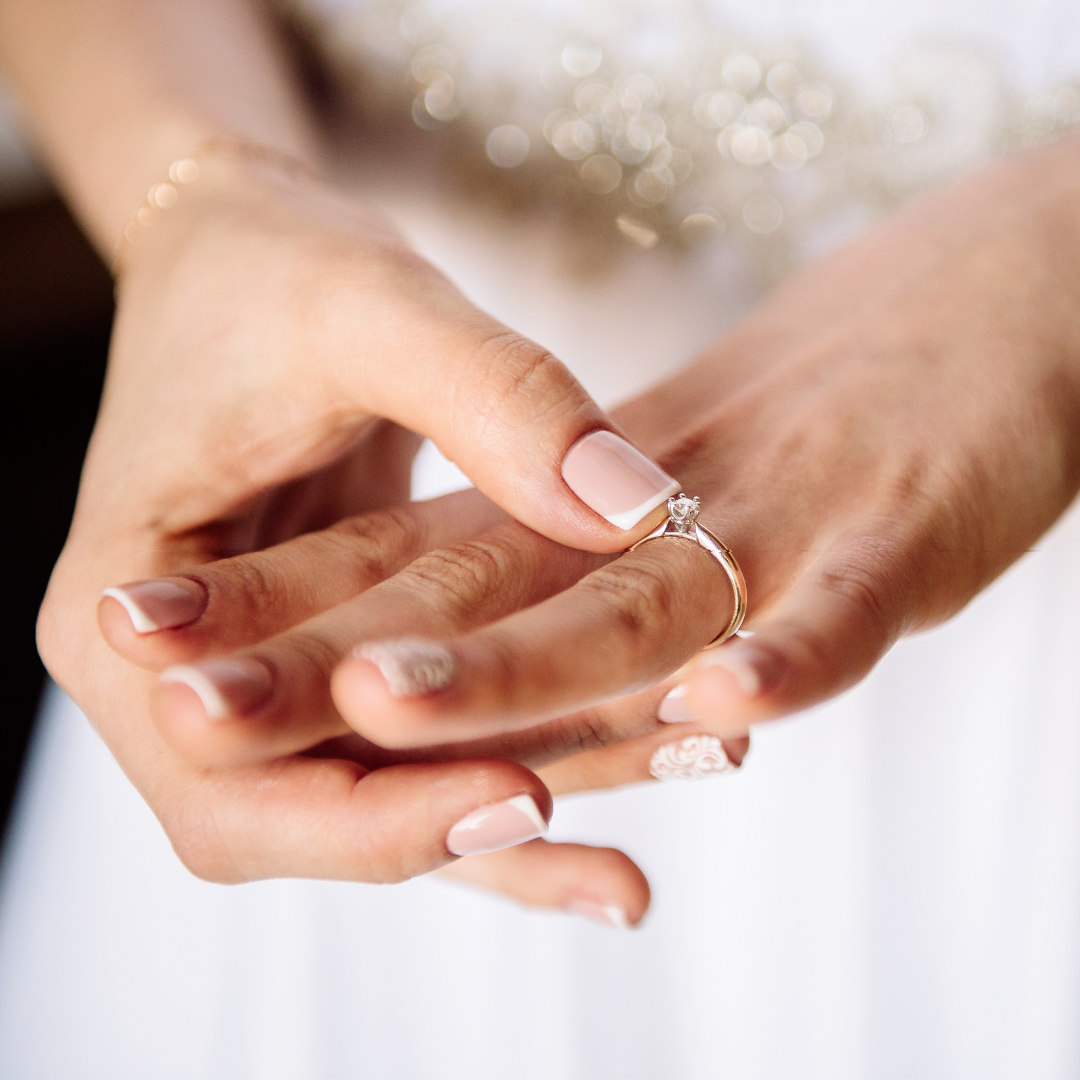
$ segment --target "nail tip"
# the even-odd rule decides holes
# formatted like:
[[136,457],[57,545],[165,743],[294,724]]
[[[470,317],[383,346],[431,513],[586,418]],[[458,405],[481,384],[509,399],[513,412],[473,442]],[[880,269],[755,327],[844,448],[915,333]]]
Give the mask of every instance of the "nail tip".
[[651,513],[666,502],[671,497],[679,492],[680,484],[673,480],[654,496],[632,509],[621,513],[607,515],[603,515],[609,523],[624,531],[632,529]]
[[103,589],[102,595],[114,599],[124,607],[136,632],[142,634],[178,628],[193,622],[204,613],[208,599],[205,587],[191,580],[179,577],[168,577],[131,582]]
[[685,699],[688,691],[688,685],[683,683],[678,685],[668,692],[662,700],[657,711],[657,719],[664,723],[680,723],[693,722]]
[[144,634],[158,631],[161,627],[151,619],[129,594],[119,587],[109,587],[101,591],[101,596],[112,598],[121,604],[128,616],[136,633]]
[[633,928],[624,909],[619,905],[599,903],[588,899],[576,899],[568,902],[565,906],[565,910],[569,913],[599,924],[621,931],[628,931]]
[[547,833],[549,829],[549,824],[544,818],[535,800],[529,794],[521,794],[508,800],[509,804],[528,818],[537,830],[537,835],[541,836]]
[[209,718],[213,720],[227,719],[232,714],[228,702],[206,674],[193,665],[175,665],[165,669],[159,676],[158,683],[162,685],[177,684],[186,686],[196,694]]
[[564,457],[561,468],[561,478],[581,501],[610,524],[623,531],[631,529],[681,488],[679,483],[629,442],[610,430],[603,429],[588,433],[574,443]]
[[763,691],[765,683],[762,673],[758,669],[743,653],[743,647],[737,644],[733,644],[706,651],[699,660],[699,667],[704,668],[719,668],[730,674],[745,697],[752,698],[759,696]]
[[500,802],[480,807],[468,814],[450,829],[445,840],[445,846],[451,854],[461,857],[492,853],[536,839],[548,833],[548,825],[531,796],[522,794]]

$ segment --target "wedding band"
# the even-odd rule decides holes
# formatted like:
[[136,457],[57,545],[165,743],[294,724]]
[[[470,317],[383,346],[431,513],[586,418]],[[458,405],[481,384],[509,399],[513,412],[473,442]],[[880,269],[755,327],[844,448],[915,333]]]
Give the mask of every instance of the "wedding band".
[[695,543],[706,551],[719,563],[732,587],[734,595],[734,611],[726,628],[707,647],[720,645],[739,630],[746,615],[747,595],[745,580],[739,564],[730,550],[717,536],[696,521],[701,506],[699,497],[690,498],[681,492],[677,497],[670,497],[667,502],[668,518],[652,532],[629,548],[628,553],[650,541],[665,538],[683,539]]

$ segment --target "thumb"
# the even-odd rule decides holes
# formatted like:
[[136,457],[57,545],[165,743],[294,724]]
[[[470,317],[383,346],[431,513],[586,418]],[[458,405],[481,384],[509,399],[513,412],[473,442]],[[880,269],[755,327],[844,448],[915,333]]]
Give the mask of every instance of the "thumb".
[[667,498],[679,491],[678,483],[615,431],[612,422],[561,362],[539,345],[509,330],[462,300],[452,319],[415,320],[410,338],[407,375],[399,365],[394,378],[366,378],[362,396],[376,412],[426,436],[492,500],[518,520],[551,539],[579,549],[600,552],[621,551],[660,522]]

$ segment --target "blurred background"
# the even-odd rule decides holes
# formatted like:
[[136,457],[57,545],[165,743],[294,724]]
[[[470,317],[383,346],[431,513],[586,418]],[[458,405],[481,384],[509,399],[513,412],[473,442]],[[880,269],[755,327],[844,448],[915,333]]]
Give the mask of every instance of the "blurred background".
[[53,565],[64,542],[75,499],[80,469],[101,392],[113,311],[112,282],[108,274],[19,138],[16,120],[8,104],[0,96],[0,355],[3,359],[3,445],[2,498],[4,507],[3,558],[9,568],[5,599],[7,630],[0,675],[6,688],[5,711],[0,729],[0,828],[5,834],[45,675],[34,643],[36,614]]

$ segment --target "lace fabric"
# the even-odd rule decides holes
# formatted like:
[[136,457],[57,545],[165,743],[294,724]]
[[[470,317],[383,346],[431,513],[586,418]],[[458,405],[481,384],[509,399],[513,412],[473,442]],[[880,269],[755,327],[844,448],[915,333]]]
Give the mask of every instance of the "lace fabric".
[[1080,85],[1066,84],[1022,94],[1010,86],[998,57],[987,49],[950,43],[915,46],[900,59],[889,95],[871,100],[855,92],[797,41],[754,41],[738,35],[696,0],[597,0],[566,10],[480,0],[461,5],[378,0],[360,4],[284,0],[286,8],[318,50],[352,106],[370,121],[420,130],[436,151],[446,173],[482,199],[556,215],[580,244],[694,247],[735,243],[779,270],[850,220],[867,220],[928,188],[1021,147],[1053,136],[1080,123]]

